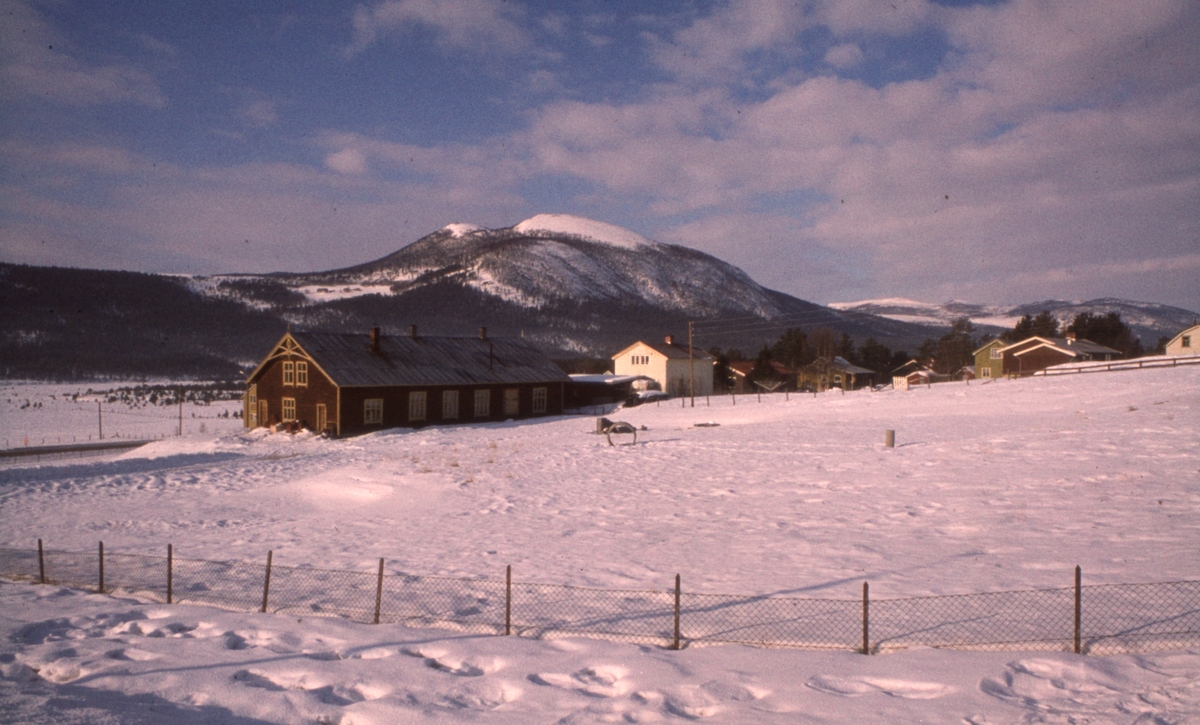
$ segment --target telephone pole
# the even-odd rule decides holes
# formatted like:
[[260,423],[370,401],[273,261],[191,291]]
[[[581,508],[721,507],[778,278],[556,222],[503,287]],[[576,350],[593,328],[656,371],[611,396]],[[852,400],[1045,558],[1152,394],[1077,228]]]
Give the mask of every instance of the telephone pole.
[[690,406],[695,408],[694,373],[694,360],[693,337],[693,321],[689,320],[688,325],[689,368],[689,384]]

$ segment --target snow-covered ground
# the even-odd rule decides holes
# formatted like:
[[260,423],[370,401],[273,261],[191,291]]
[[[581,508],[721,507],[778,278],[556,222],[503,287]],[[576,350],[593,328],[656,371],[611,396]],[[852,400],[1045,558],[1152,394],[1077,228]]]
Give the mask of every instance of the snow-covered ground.
[[[644,427],[635,446],[609,447],[590,417],[388,432],[342,441],[241,431],[235,419],[209,419],[207,427],[109,459],[0,467],[0,546],[30,548],[39,537],[55,548],[160,554],[170,541],[182,557],[260,561],[273,548],[276,563],[369,571],[385,556],[389,572],[499,577],[510,563],[516,580],[604,587],[669,589],[678,571],[688,591],[854,599],[865,579],[878,598],[1069,586],[1077,563],[1087,584],[1197,579],[1200,571],[1200,367],[846,394],[724,398],[682,409],[676,400],[610,415]],[[681,651],[577,639],[540,641],[149,604],[22,583],[0,585],[0,712],[14,712],[11,722],[324,722],[361,723],[436,720],[523,722],[651,721],[706,717],[719,722],[1046,722],[1183,723],[1200,713],[1200,651],[1112,657],[915,650],[879,656],[709,646]],[[883,448],[884,429],[895,429],[897,448]]]

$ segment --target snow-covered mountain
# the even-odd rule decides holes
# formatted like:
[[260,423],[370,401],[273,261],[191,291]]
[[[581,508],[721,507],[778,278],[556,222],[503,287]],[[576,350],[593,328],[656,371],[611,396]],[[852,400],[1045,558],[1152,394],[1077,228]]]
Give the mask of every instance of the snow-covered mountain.
[[[449,225],[381,259],[347,268],[319,273],[196,277],[188,280],[193,289],[206,296],[238,301],[249,308],[274,311],[299,327],[351,327],[374,322],[399,333],[408,323],[420,323],[433,334],[462,334],[475,325],[487,325],[500,334],[525,334],[556,350],[607,355],[636,338],[684,332],[687,320],[712,320],[732,317],[789,322],[794,326],[828,326],[860,338],[873,336],[892,345],[919,338],[919,328],[881,318],[842,313],[760,286],[741,269],[689,247],[656,242],[618,226],[576,216],[541,214],[506,228],[490,229],[459,223]],[[734,340],[701,341],[707,344],[760,345],[764,340],[743,335]],[[773,341],[783,328],[770,330],[766,338]]]
[[1035,316],[1044,310],[1050,312],[1059,322],[1062,327],[1069,325],[1076,315],[1086,312],[1095,315],[1106,315],[1111,312],[1119,313],[1123,321],[1130,326],[1146,345],[1152,347],[1160,336],[1171,336],[1194,322],[1199,315],[1195,312],[1162,304],[1106,298],[1083,301],[1048,300],[1018,305],[991,305],[957,301],[935,304],[903,298],[887,298],[853,302],[831,303],[830,308],[851,312],[861,312],[915,324],[947,326],[954,319],[967,317],[980,329],[1000,328],[1011,329],[1024,314]]
[[[397,296],[449,281],[507,303],[534,310],[562,303],[645,301],[655,307],[704,317],[731,311],[770,318],[793,310],[781,294],[762,288],[740,269],[688,247],[658,243],[615,225],[573,216],[537,215],[509,228],[491,230],[467,224],[451,224],[379,260],[344,269],[320,273],[257,276],[300,294],[313,304],[367,295]],[[234,296],[254,307],[272,303],[238,289],[245,275],[194,278],[193,285],[207,294]]]

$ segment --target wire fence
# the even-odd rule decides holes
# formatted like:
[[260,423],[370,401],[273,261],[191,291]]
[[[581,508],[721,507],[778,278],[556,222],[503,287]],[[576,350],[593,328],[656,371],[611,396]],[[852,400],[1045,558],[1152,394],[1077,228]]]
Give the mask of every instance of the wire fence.
[[1042,650],[1100,654],[1132,653],[1200,646],[1200,581],[1083,586],[1078,567],[1074,587],[975,594],[871,600],[865,582],[861,598],[829,599],[684,593],[677,576],[674,590],[625,590],[514,582],[509,568],[504,579],[474,579],[385,573],[382,559],[377,571],[362,572],[273,565],[271,552],[263,563],[176,558],[169,546],[167,557],[104,552],[102,542],[95,552],[45,551],[40,542],[37,550],[0,548],[0,576],[15,580],[131,594],[159,602],[209,605],[236,611],[254,611],[343,618],[364,623],[396,623],[477,633],[546,637],[579,636],[676,648],[719,643],[879,653],[919,646],[966,650]]

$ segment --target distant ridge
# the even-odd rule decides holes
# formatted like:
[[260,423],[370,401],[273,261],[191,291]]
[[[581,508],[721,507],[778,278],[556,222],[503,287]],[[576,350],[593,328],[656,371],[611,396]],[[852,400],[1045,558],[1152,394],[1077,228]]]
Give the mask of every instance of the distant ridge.
[[656,241],[612,224],[564,214],[540,214],[507,228],[492,229],[457,221],[379,259],[340,269],[308,273],[236,274],[199,276],[146,274],[0,264],[0,302],[7,313],[0,317],[0,375],[10,378],[164,377],[237,377],[289,328],[316,331],[353,331],[378,326],[387,334],[404,334],[412,323],[429,335],[475,335],[481,325],[496,337],[525,337],[556,358],[607,357],[637,339],[656,340],[667,334],[686,335],[688,321],[701,322],[698,346],[736,347],[749,354],[776,340],[785,327],[828,328],[861,343],[870,337],[894,349],[914,350],[925,338],[937,338],[953,318],[967,315],[992,332],[1011,325],[1011,319],[1046,308],[1065,319],[1080,311],[1120,311],[1148,346],[1196,314],[1165,306],[1114,300],[1001,307],[958,302],[935,305],[900,299],[866,301],[826,307],[760,286],[739,268],[695,249]]
[[1105,315],[1111,312],[1119,313],[1146,347],[1153,347],[1159,337],[1172,336],[1188,325],[1200,315],[1193,311],[1161,304],[1109,298],[1101,298],[1085,301],[1048,300],[1017,305],[991,305],[957,301],[935,304],[903,298],[888,298],[849,302],[833,303],[828,306],[840,310],[865,313],[914,324],[935,325],[948,325],[954,318],[967,317],[981,329],[1011,329],[1024,314],[1035,316],[1044,310],[1050,312],[1064,328],[1079,314],[1086,312],[1095,315]]

